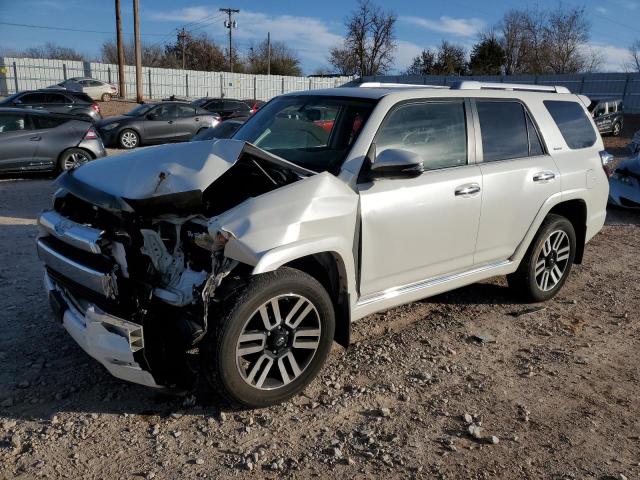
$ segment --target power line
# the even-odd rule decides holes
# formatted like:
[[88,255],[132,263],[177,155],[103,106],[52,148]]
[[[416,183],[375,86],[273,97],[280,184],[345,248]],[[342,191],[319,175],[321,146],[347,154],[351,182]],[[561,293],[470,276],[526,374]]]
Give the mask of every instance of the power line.
[[[90,30],[78,29],[63,27],[56,27],[40,25],[25,24],[8,22],[0,22],[0,25],[14,26],[16,27],[31,28],[51,30],[76,32],[83,33],[87,33],[106,34],[115,35],[117,32],[109,31],[102,31]],[[164,36],[167,34],[151,33],[141,34],[141,35],[150,36]],[[127,32],[123,32],[123,34],[128,35],[134,35],[134,33]]]

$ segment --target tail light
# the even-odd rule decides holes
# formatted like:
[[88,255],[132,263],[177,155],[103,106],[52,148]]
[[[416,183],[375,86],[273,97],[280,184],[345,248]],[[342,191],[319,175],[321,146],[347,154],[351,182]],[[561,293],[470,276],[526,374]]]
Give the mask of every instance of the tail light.
[[93,140],[98,139],[98,135],[96,131],[93,127],[90,127],[87,131],[84,137],[85,140]]
[[614,159],[614,156],[605,150],[599,152],[600,157],[603,168],[608,177],[612,174],[611,170],[611,165],[610,165]]
[[96,113],[100,113],[100,108],[98,104],[94,103],[91,106],[91,107]]

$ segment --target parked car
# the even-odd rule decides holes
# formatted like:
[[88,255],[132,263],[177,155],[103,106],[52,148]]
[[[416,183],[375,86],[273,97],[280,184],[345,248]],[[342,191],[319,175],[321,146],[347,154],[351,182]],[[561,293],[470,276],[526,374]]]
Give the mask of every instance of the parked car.
[[112,97],[117,96],[118,91],[116,86],[112,84],[96,79],[88,77],[73,77],[48,88],[59,88],[74,91],[80,91],[86,93],[91,99],[106,102],[110,101]]
[[11,95],[0,102],[0,107],[8,107],[21,108],[31,110],[44,110],[53,113],[63,113],[85,117],[93,121],[102,119],[99,106],[86,94],[81,92],[67,91],[54,91],[50,89],[41,89],[43,90],[24,91]]
[[[54,309],[73,339],[117,377],[150,386],[190,388],[194,352],[198,353],[205,377],[232,403],[259,408],[283,401],[301,391],[318,374],[335,340],[347,346],[352,322],[367,315],[503,274],[512,290],[525,301],[541,302],[553,298],[567,281],[573,263],[582,262],[585,244],[603,227],[609,188],[603,165],[610,158],[586,107],[589,100],[562,87],[470,82],[462,82],[447,90],[420,87],[382,88],[341,88],[292,93],[272,100],[238,130],[232,139],[157,147],[90,163],[60,176],[52,207],[39,218],[44,231],[37,243]],[[314,123],[321,109],[335,112],[331,132]],[[82,227],[82,239],[71,233]]]
[[623,101],[620,99],[592,99],[590,104],[589,109],[594,119],[600,133],[606,133],[615,136],[619,136],[622,130],[624,123],[624,114]]
[[110,117],[100,121],[96,125],[105,145],[127,149],[131,149],[143,144],[154,144],[185,141],[190,140],[196,133],[218,124],[220,120],[218,116],[200,108],[181,102],[164,102],[155,104],[140,104],[125,115]]
[[252,113],[252,104],[251,106],[241,100],[230,99],[226,98],[201,98],[192,102],[192,105],[202,108],[219,115],[222,120],[239,117],[249,117]]
[[195,135],[190,141],[199,141],[231,138],[236,131],[243,125],[247,118],[239,118],[237,119],[223,121],[214,127],[205,129]]
[[627,160],[619,164],[609,179],[610,192],[609,195],[609,203],[619,207],[626,208],[640,209],[640,155],[636,155],[635,157]]
[[67,114],[52,114],[45,112],[1,107],[0,112],[0,172],[35,171],[67,171],[88,161],[105,156],[106,152],[102,143],[90,121]]

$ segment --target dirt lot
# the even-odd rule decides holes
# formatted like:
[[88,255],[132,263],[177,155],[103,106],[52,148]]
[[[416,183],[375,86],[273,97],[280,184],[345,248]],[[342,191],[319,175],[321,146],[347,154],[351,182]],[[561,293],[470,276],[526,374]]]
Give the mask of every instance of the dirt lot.
[[[51,179],[0,179],[0,436],[0,478],[309,478],[475,478],[640,479],[640,255],[640,215],[615,210],[603,231],[587,246],[584,265],[576,266],[560,296],[536,309],[514,302],[501,278],[368,317],[355,324],[354,345],[347,351],[336,347],[320,377],[300,396],[286,404],[258,411],[230,411],[203,385],[193,396],[171,397],[111,378],[99,364],[87,357],[51,317],[42,286],[42,269],[34,252],[35,216],[48,205],[53,188]],[[481,427],[478,440],[469,434],[470,423]]]

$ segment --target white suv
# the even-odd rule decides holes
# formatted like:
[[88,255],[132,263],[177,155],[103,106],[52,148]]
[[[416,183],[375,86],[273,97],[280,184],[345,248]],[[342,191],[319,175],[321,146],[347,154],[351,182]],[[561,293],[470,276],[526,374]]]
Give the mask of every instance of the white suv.
[[573,263],[582,262],[585,243],[603,227],[609,185],[602,165],[610,159],[587,110],[588,100],[558,87],[463,82],[451,88],[371,85],[287,94],[271,101],[237,131],[233,139],[154,147],[86,164],[59,177],[52,209],[41,214],[38,251],[46,267],[45,279],[53,306],[66,329],[81,347],[119,378],[155,387],[191,388],[202,371],[229,401],[258,408],[285,400],[300,391],[319,372],[334,340],[347,346],[352,322],[372,313],[499,275],[507,275],[510,287],[525,301],[544,301],[554,296],[566,281]]

